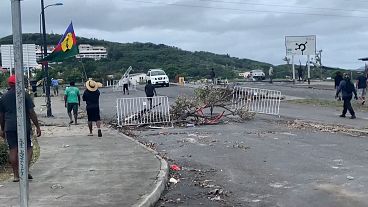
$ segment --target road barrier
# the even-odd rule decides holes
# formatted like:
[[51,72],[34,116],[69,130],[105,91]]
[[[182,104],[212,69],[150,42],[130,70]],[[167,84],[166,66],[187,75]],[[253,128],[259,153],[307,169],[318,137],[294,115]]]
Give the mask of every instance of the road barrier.
[[240,109],[245,108],[251,112],[274,115],[279,115],[280,105],[281,100],[282,96],[280,91],[264,89],[244,87],[239,86],[235,86],[233,90],[233,98],[232,103],[233,109]]
[[171,123],[170,110],[169,100],[167,96],[155,96],[151,98],[144,97],[124,98],[117,98],[117,122],[119,126],[143,125],[148,124],[156,124]]

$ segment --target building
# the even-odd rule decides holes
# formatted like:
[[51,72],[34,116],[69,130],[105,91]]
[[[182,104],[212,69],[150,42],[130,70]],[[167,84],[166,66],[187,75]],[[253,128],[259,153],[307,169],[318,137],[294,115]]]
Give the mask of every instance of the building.
[[105,47],[101,46],[94,46],[87,44],[81,44],[77,47],[79,47],[79,53],[76,57],[80,59],[88,58],[90,59],[99,60],[103,58],[107,58],[107,50]]
[[[36,45],[36,54],[37,60],[38,60],[42,59],[43,55],[44,52],[42,47],[40,45]],[[47,49],[47,53],[48,55],[51,54],[54,48],[54,46],[50,46],[50,44]]]
[[[28,70],[29,69],[37,67],[38,65],[36,61],[36,45],[34,44],[23,44],[23,67]],[[2,68],[5,69],[9,70],[14,69],[15,65],[14,60],[14,52],[13,45],[1,45],[0,48],[2,64]]]

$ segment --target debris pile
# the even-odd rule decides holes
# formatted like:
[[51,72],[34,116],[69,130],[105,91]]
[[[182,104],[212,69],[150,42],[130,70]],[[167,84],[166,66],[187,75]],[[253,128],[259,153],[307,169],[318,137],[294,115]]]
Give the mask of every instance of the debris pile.
[[195,89],[195,97],[188,97],[180,96],[176,99],[174,104],[171,108],[170,112],[173,119],[180,123],[188,123],[193,124],[189,126],[206,124],[207,125],[218,124],[223,117],[236,116],[242,120],[249,120],[254,119],[255,113],[249,112],[247,108],[235,109],[232,108],[233,90],[229,88],[219,88],[209,85],[204,87]]

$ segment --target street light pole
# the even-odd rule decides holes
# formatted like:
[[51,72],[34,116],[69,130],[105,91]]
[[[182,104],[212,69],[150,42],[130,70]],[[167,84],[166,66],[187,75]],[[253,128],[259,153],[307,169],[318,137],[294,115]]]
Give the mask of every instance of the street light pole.
[[[44,62],[43,63],[44,67],[45,77],[44,83],[46,83],[46,99],[47,113],[47,117],[52,117],[51,103],[50,92],[49,74],[48,67],[48,62],[46,61]],[[46,36],[45,17],[45,8],[46,8],[52,5],[48,5],[47,7],[44,6],[44,0],[41,0],[41,6],[42,22],[43,36],[42,40],[43,44],[43,49],[44,57],[48,56],[47,55],[47,47]],[[53,4],[56,5],[63,5],[59,3],[57,4]]]
[[25,99],[24,69],[23,66],[22,29],[21,24],[21,9],[20,0],[11,0],[12,22],[13,39],[14,51],[14,61],[15,65],[16,85],[16,105],[18,144],[18,153],[19,173],[20,183],[19,181],[20,193],[20,207],[28,207],[28,200],[29,196],[28,185],[28,162],[27,153],[26,130],[26,122]]

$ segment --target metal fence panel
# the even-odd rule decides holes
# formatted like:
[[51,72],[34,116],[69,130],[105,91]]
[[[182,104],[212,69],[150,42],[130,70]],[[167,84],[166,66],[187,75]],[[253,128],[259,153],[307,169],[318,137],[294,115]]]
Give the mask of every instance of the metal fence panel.
[[171,123],[169,100],[167,96],[156,96],[151,98],[145,97],[121,98],[117,98],[117,119],[118,125],[122,126],[137,125],[148,124]]
[[281,100],[281,91],[272,90],[255,88],[243,87],[239,86],[235,86],[233,90],[233,97],[232,104],[234,109],[240,109],[245,108],[252,112],[266,114],[275,115],[279,115],[280,104]]

